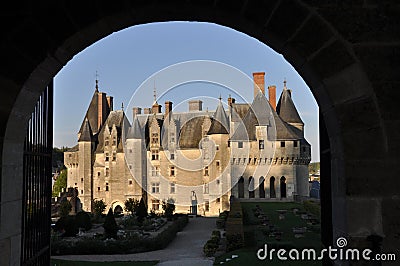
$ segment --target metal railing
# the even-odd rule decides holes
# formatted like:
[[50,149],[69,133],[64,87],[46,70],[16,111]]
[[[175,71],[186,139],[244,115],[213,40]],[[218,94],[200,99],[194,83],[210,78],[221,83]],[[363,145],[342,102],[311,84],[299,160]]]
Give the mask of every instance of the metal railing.
[[24,144],[23,167],[23,197],[22,216],[21,265],[50,265],[50,241],[51,207],[52,176],[53,112],[53,83],[52,81],[41,95],[35,107],[28,124],[26,136]]

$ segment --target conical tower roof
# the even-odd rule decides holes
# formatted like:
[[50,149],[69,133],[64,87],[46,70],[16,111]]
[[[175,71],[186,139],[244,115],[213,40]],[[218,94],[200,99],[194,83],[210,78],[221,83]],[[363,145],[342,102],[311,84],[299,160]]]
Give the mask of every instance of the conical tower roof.
[[87,118],[85,118],[82,128],[82,130],[79,137],[78,141],[92,141],[92,136],[93,136],[92,132],[91,127]]
[[228,134],[229,128],[229,120],[227,115],[224,109],[220,98],[220,101],[216,110],[214,114],[208,134]]
[[143,137],[143,135],[139,121],[135,115],[135,117],[132,126],[130,127],[127,135],[127,139],[142,139]]
[[280,97],[277,105],[276,110],[281,119],[288,123],[297,123],[304,124],[300,117],[294,104],[291,97],[291,91],[284,86],[284,88]]

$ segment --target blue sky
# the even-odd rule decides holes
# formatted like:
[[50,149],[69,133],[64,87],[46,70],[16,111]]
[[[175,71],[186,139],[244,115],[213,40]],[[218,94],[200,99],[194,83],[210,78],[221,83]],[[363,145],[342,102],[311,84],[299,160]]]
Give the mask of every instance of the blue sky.
[[[191,22],[170,22],[146,24],[128,28],[110,35],[95,43],[75,56],[55,77],[55,101],[54,146],[59,147],[64,146],[73,147],[77,142],[77,133],[94,91],[97,70],[100,90],[114,97],[114,110],[120,109],[123,101],[128,117],[131,117],[130,106],[139,105],[143,107],[152,106],[154,83],[158,94],[161,94],[167,81],[161,77],[160,70],[171,69],[171,64],[175,69],[174,75],[185,72],[176,68],[180,63],[192,60],[209,60],[219,62],[242,72],[250,78],[253,72],[265,72],[266,87],[270,85],[277,85],[277,101],[283,87],[283,81],[286,77],[288,87],[292,90],[292,98],[305,124],[305,136],[312,146],[312,161],[319,161],[318,140],[318,106],[309,88],[291,65],[280,55],[264,44],[255,39],[237,31],[215,24]],[[230,92],[223,87],[209,82],[192,82],[175,87],[158,100],[163,105],[164,100],[170,100],[175,103],[181,103],[184,99],[197,96],[193,92],[201,92],[203,96],[207,96],[216,99],[220,94],[225,101]],[[253,86],[242,85],[234,90],[248,100],[253,97]],[[215,109],[215,101],[206,102],[204,108]],[[139,89],[142,96],[131,97]],[[186,106],[180,105],[180,109]]]

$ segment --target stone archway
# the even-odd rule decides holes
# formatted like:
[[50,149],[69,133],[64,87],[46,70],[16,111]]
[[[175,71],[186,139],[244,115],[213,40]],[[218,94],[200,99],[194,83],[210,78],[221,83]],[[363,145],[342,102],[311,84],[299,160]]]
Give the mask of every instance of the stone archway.
[[[352,236],[355,241],[365,242],[365,236],[371,234],[386,235],[384,242],[386,246],[400,241],[392,236],[398,229],[392,214],[400,202],[391,196],[398,193],[394,186],[384,188],[378,174],[385,171],[387,182],[397,182],[398,143],[397,131],[400,118],[392,99],[397,98],[398,76],[399,47],[396,27],[392,27],[392,18],[396,22],[397,13],[385,5],[360,3],[350,6],[341,3],[331,4],[297,0],[293,1],[238,1],[234,3],[223,1],[174,1],[126,3],[98,2],[95,9],[91,3],[79,3],[79,8],[72,3],[62,4],[49,0],[44,8],[38,4],[7,10],[11,15],[4,26],[1,56],[0,85],[4,93],[0,116],[1,180],[1,224],[0,240],[3,248],[0,254],[8,264],[19,264],[20,250],[18,243],[22,198],[21,191],[15,188],[21,187],[23,142],[25,129],[29,116],[40,94],[63,66],[78,53],[98,40],[114,32],[130,26],[151,22],[179,20],[212,22],[233,28],[257,39],[283,55],[302,76],[311,89],[320,107],[321,129],[321,173],[325,175],[325,184],[321,183],[323,214],[325,225],[330,221],[331,225],[325,232],[326,245],[331,244],[333,238],[344,234]],[[371,27],[351,27],[366,19],[370,20]],[[368,149],[363,145],[369,142]],[[382,24],[389,26],[380,28]]]

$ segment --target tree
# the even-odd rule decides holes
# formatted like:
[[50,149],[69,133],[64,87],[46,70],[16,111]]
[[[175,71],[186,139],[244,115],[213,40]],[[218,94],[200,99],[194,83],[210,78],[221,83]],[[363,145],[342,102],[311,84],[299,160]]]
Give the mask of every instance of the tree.
[[145,217],[147,217],[148,213],[147,214],[147,209],[144,202],[143,198],[142,197],[139,203],[138,210],[136,212],[137,218],[139,223],[142,223]]
[[116,238],[118,229],[118,226],[115,220],[114,214],[113,213],[112,208],[109,208],[109,210],[104,222],[103,226],[106,238]]
[[105,210],[107,205],[105,204],[103,200],[93,200],[93,211],[96,218],[97,219],[101,217],[101,215]]
[[72,206],[70,202],[66,199],[65,199],[60,202],[60,203],[58,212],[60,216],[60,217],[64,217],[68,216],[71,210],[72,210]]
[[138,211],[139,205],[139,201],[136,199],[130,198],[125,201],[125,211],[129,212],[133,215]]
[[88,213],[84,211],[81,211],[77,213],[75,218],[76,226],[79,228],[84,228],[86,231],[91,229],[92,225],[91,220],[89,213]]
[[163,201],[162,206],[164,213],[165,217],[169,220],[171,220],[173,216],[173,214],[175,210],[174,200],[171,198],[170,197],[167,201]]
[[52,196],[55,197],[59,195],[59,194],[62,190],[62,188],[66,188],[67,186],[67,170],[65,169],[63,170],[61,170],[61,171],[55,182],[53,187]]

